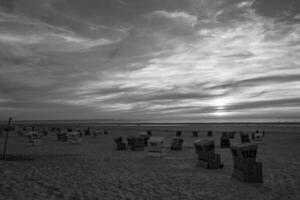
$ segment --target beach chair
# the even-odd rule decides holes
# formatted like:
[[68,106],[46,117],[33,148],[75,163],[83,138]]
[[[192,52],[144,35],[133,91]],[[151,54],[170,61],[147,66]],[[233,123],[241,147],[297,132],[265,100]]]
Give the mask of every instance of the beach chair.
[[208,137],[212,137],[213,135],[213,133],[210,129],[207,134]]
[[116,144],[117,148],[115,149],[121,151],[126,150],[126,143],[123,142],[123,137],[119,136],[121,137],[118,137],[114,138],[114,140]]
[[58,132],[56,133],[57,137],[57,141],[62,141],[62,133],[60,132]]
[[43,131],[43,135],[46,136],[48,135],[48,129],[45,129],[44,127]]
[[63,131],[58,132],[56,133],[57,137],[57,141],[67,142],[68,138],[67,137],[67,133]]
[[248,134],[246,133],[240,133],[241,144],[242,143],[250,143],[250,139]]
[[263,182],[262,163],[260,162],[256,162],[257,148],[257,144],[236,144],[231,146],[231,150],[233,158],[234,164],[234,169],[232,175],[235,178],[243,182],[254,182],[261,183]]
[[220,147],[223,148],[230,148],[230,138],[228,133],[226,132],[222,132],[222,135],[220,139]]
[[129,136],[128,138],[127,136],[128,148],[129,146],[131,150],[136,151],[143,151],[145,146],[144,139],[143,137],[139,136]]
[[89,128],[88,128],[84,130],[84,135],[87,136],[91,135],[91,132]]
[[146,131],[149,136],[151,137],[152,135],[152,131],[150,130],[148,130]]
[[93,129],[93,134],[94,136],[101,135],[102,134],[101,130],[97,129],[95,129],[94,131]]
[[67,132],[73,132],[73,129],[71,128],[67,128]]
[[150,137],[148,141],[148,156],[157,157],[161,157],[163,153],[163,148],[164,138],[162,137]]
[[251,133],[251,139],[254,140],[254,137],[255,133]]
[[126,138],[127,142],[127,145],[131,150],[134,145],[134,140],[135,136],[129,136]]
[[143,151],[145,146],[144,138],[140,136],[136,136],[134,139],[134,144],[132,148],[132,150],[137,151]]
[[183,142],[184,140],[183,139],[179,137],[175,137],[171,143],[170,149],[173,150],[178,151],[182,150]]
[[78,144],[82,142],[82,138],[81,137],[80,132],[74,131],[70,132],[67,132],[66,137],[67,135],[67,142],[71,144]]
[[235,132],[229,132],[229,137],[230,139],[234,139],[235,137]]
[[193,137],[198,137],[198,131],[193,131],[192,134],[193,132]]
[[263,133],[254,133],[253,136],[253,140],[259,142],[263,141],[264,136]]
[[32,146],[37,146],[41,145],[42,142],[41,137],[41,136],[38,131],[31,131],[29,132],[26,133],[27,138],[28,136],[29,142],[31,145]]
[[223,164],[221,164],[221,159],[220,155],[215,153],[215,144],[214,140],[210,139],[199,139],[201,140],[196,140],[194,143],[195,151],[198,156],[198,159],[197,166],[202,167],[208,169],[214,169],[223,168]]
[[180,137],[182,134],[182,132],[178,130],[177,132],[176,130],[176,137]]
[[146,132],[141,132],[137,135],[143,138],[144,140],[144,145],[147,146],[148,146],[148,140],[150,137],[150,135]]

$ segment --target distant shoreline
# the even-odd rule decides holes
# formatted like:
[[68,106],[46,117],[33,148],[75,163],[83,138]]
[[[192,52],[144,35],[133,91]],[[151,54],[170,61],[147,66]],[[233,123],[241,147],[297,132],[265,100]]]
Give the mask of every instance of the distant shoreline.
[[[271,125],[279,124],[286,125],[284,124],[295,125],[300,125],[300,122],[146,122],[137,120],[135,121],[110,120],[19,120],[15,121],[12,121],[13,124],[18,125],[26,125],[26,124],[30,125],[34,124],[35,125],[41,125],[62,124],[72,124],[85,125],[89,124],[94,125],[108,125],[129,126],[156,126],[154,125],[161,126],[172,126],[176,125],[174,126],[182,125],[180,126],[189,125],[248,125],[246,124],[253,125],[258,124]],[[6,121],[0,121],[0,124],[5,124],[8,122]]]

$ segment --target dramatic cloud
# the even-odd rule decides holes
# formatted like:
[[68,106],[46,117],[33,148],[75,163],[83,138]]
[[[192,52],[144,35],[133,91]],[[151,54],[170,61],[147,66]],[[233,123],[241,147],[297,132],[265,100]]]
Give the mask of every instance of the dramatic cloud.
[[299,2],[291,0],[287,1],[239,0],[98,0],[19,0],[9,1],[0,2],[0,118],[4,119],[10,116],[20,119],[67,119],[96,118],[139,119],[154,121],[230,121],[234,120],[251,121],[255,120],[266,121],[287,121],[299,119],[300,107],[299,101],[300,97],[300,19]]

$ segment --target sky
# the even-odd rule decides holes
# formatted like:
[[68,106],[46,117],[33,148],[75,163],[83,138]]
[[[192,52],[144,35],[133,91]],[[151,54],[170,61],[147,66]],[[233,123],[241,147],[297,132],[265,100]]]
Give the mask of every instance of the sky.
[[161,121],[214,122],[229,121],[300,121],[300,0],[130,0],[0,0],[0,119],[5,120],[10,116],[17,120],[80,119],[111,119]]

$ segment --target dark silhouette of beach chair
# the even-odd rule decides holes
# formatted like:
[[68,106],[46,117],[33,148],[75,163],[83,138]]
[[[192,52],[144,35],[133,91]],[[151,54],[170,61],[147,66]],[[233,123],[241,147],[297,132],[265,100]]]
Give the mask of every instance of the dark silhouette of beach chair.
[[144,146],[148,146],[148,140],[151,136],[146,132],[142,132],[137,135],[141,137],[144,139]]
[[147,134],[151,137],[152,135],[152,131],[151,130],[147,130]]
[[197,156],[198,154],[198,159],[197,166],[209,169],[214,169],[223,168],[223,164],[221,164],[221,159],[220,155],[215,153],[215,144],[214,140],[210,139],[201,139],[194,142],[194,145]]
[[184,140],[183,139],[179,137],[175,137],[171,143],[170,149],[173,150],[178,151],[182,150],[183,142]]
[[89,128],[88,128],[84,130],[84,135],[87,136],[91,135],[91,132]]
[[250,143],[250,138],[248,134],[246,133],[240,133],[241,144],[242,143]]
[[148,141],[149,145],[148,143],[148,149],[147,147],[148,152],[148,156],[155,157],[161,157],[163,154],[163,148],[164,138],[162,137],[150,137]]
[[67,142],[67,134],[64,132],[57,132],[57,141]]
[[235,132],[229,132],[229,137],[230,139],[234,139],[235,137]]
[[263,141],[264,135],[264,133],[262,132],[255,132],[257,133],[252,133],[251,136],[252,141]]
[[222,135],[220,139],[220,147],[223,148],[230,148],[230,138],[228,133],[226,132],[222,132]]
[[193,137],[198,137],[198,131],[193,131],[192,134],[193,132]]
[[257,148],[257,144],[236,144],[231,146],[231,150],[233,158],[234,164],[234,168],[232,176],[237,179],[244,182],[254,182],[261,183],[263,182],[262,163],[260,162],[256,162]]
[[213,133],[210,129],[207,134],[208,137],[212,137],[213,135]]
[[143,151],[145,146],[144,139],[143,137],[137,136],[128,136],[127,138],[128,146],[131,150],[136,151]]
[[114,140],[116,144],[117,148],[115,149],[121,151],[123,150],[126,150],[126,144],[127,143],[123,142],[123,138],[121,137],[118,137],[114,138]]
[[131,149],[132,149],[132,147],[134,144],[134,137],[136,136],[129,136],[126,138],[127,142],[127,146]]
[[42,135],[37,131],[31,131],[27,133],[26,134],[29,140],[29,142],[32,146],[36,146],[41,145],[42,140],[40,139],[42,139]]

